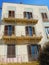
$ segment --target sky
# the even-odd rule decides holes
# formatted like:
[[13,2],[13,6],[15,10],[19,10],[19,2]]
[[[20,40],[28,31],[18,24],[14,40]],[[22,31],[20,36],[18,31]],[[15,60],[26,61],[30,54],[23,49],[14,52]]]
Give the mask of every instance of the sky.
[[[2,3],[5,2],[15,3],[19,3],[22,2],[24,4],[31,4],[40,5],[44,5],[48,6],[49,9],[49,0],[0,0],[0,7],[2,7]],[[1,17],[1,12],[2,12],[0,9],[0,15]]]

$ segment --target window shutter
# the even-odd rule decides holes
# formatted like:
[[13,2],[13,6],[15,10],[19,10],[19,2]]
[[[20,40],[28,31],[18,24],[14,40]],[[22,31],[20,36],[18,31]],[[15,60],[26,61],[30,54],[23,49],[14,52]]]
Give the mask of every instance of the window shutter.
[[15,57],[15,45],[13,44],[9,45],[11,44],[8,44],[7,51],[7,56],[8,58],[12,58]]
[[28,54],[31,55],[31,45],[28,45]]
[[41,45],[38,45],[38,50],[40,54],[41,51]]
[[41,13],[42,17],[43,20],[44,18],[44,13]]
[[30,34],[29,33],[28,28],[27,26],[25,27],[26,35]]
[[15,17],[15,11],[12,11],[12,17]]
[[15,11],[9,11],[9,12],[8,16],[11,17],[15,17]]
[[15,27],[13,26],[12,26],[12,31],[13,35],[15,31]]
[[4,34],[7,35],[8,35],[8,26],[5,26],[4,30]]
[[46,20],[48,18],[46,12],[45,15]]
[[11,11],[9,11],[8,16],[9,17],[11,17]]
[[12,57],[15,57],[15,45],[13,45],[12,48],[12,55],[11,53]]
[[31,54],[32,56],[31,51],[31,45],[29,45],[27,46],[28,52],[29,61],[31,61]]
[[35,34],[35,29],[36,28],[32,27],[33,34]]
[[43,19],[47,18],[45,19],[49,18],[47,17],[47,13],[41,13]]
[[30,14],[30,18],[33,18],[32,13],[31,11]]
[[26,16],[26,12],[24,12],[24,19]]

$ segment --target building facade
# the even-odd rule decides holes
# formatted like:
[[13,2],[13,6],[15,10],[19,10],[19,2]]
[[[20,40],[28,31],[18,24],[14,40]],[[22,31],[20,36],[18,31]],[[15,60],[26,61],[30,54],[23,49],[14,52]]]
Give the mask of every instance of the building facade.
[[37,60],[39,52],[40,52],[40,47],[43,47],[44,43],[48,41],[49,41],[49,22],[48,7],[47,6],[43,6],[33,5],[20,4],[8,3],[3,3],[2,10],[2,21],[0,25],[0,56],[1,60],[0,61],[3,62],[8,62],[6,63],[11,62],[30,62],[34,60]]

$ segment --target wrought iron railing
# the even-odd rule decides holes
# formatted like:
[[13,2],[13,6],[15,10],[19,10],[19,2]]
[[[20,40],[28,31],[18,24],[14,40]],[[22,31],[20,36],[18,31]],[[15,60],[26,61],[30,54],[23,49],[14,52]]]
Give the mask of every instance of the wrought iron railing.
[[4,30],[4,35],[7,36],[15,35],[15,31],[10,31],[6,30],[5,32]]
[[[36,54],[34,54],[34,56],[27,58],[29,57],[25,54],[21,55],[16,55],[16,57],[12,58],[7,58],[6,55],[0,55],[0,63],[16,63],[23,62],[27,62],[37,61],[38,59],[38,55]],[[29,60],[30,58],[30,61]]]

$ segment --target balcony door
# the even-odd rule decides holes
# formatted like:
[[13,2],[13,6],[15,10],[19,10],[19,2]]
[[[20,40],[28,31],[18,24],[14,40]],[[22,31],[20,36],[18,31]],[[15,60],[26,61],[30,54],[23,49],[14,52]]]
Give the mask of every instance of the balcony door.
[[10,25],[6,25],[4,30],[4,34],[7,35],[12,36],[10,35],[14,34],[14,26]]
[[38,59],[39,49],[40,51],[40,46],[39,46],[35,44],[31,44],[33,45],[28,45],[28,49],[29,61],[36,60]]
[[32,14],[32,12],[24,12],[24,18],[25,18],[29,19],[33,17]]
[[31,48],[32,59],[36,60],[38,57],[38,46],[34,45],[32,45]]
[[15,44],[8,44],[7,47],[7,57],[10,58],[14,58],[15,56]]
[[15,17],[15,11],[9,11],[8,13],[8,17]]
[[31,35],[35,34],[35,28],[31,26],[26,26],[25,31],[26,29],[26,35],[33,36]]

